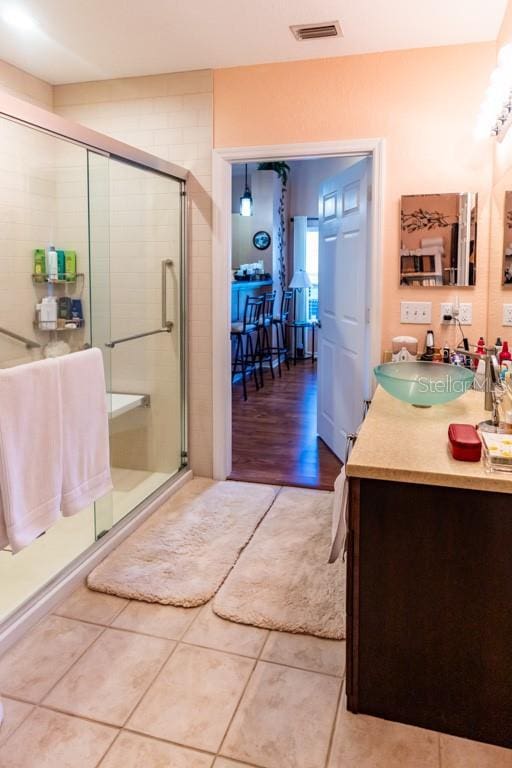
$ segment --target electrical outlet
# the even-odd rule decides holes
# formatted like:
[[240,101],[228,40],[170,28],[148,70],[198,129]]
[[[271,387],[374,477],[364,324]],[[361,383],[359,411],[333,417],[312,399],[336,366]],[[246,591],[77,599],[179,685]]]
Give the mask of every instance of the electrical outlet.
[[448,320],[444,320],[444,315],[452,315],[453,304],[448,302],[446,303],[440,303],[440,323],[447,325],[451,325],[455,324],[455,319]]
[[400,321],[401,323],[416,324],[431,324],[432,320],[432,302],[409,302],[401,301],[401,310]]
[[503,313],[502,324],[505,326],[512,326],[512,304],[503,304]]
[[461,325],[472,325],[472,303],[459,303],[459,316],[458,318]]
[[[459,303],[459,309],[458,320],[461,325],[472,325],[472,303]],[[445,315],[452,315],[453,311],[453,304],[448,302],[440,304],[440,323],[447,325],[454,325],[457,321],[454,319],[447,321],[443,319]]]

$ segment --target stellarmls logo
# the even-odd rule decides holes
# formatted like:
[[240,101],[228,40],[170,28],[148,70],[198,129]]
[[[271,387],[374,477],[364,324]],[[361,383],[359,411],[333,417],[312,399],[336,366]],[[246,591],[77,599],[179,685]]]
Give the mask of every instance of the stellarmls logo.
[[[464,381],[453,377],[448,374],[442,378],[434,380],[428,377],[418,377],[419,392],[424,394],[429,393],[453,393],[461,394],[468,391],[473,388],[473,381]],[[480,391],[485,391],[485,382],[478,382],[476,379],[474,388]]]

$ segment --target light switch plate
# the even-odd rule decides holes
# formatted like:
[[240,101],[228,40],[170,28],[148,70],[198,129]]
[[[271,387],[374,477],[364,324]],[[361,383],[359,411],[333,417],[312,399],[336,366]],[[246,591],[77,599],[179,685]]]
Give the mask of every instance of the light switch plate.
[[411,302],[401,301],[401,309],[400,322],[410,324],[431,324],[432,320],[432,302]]
[[502,324],[505,326],[512,326],[512,304],[503,304],[503,313]]

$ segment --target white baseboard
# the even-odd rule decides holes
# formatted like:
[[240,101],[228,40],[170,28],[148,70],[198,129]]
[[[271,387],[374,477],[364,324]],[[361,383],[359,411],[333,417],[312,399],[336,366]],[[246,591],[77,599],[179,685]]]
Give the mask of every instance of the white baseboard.
[[139,511],[134,511],[97,542],[74,563],[70,565],[68,570],[31,599],[27,606],[0,630],[0,655],[4,652],[33,626],[61,602],[83,582],[92,569],[134,531],[155,511],[181,488],[193,478],[192,471],[188,469]]

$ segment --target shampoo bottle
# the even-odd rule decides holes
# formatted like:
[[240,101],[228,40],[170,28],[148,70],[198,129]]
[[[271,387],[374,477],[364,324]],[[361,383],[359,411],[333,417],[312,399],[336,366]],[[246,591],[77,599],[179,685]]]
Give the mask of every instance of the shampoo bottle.
[[57,250],[58,270],[58,280],[64,280],[65,278],[66,267],[65,264],[65,252],[62,250]]
[[46,270],[46,262],[45,253],[44,249],[35,249],[34,254],[34,274],[36,282],[44,282]]
[[74,281],[76,278],[76,252],[72,250],[68,250],[64,252],[65,254],[65,279],[68,281]]

